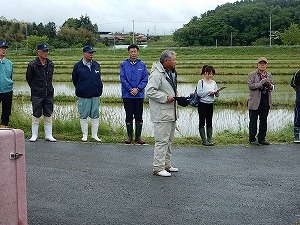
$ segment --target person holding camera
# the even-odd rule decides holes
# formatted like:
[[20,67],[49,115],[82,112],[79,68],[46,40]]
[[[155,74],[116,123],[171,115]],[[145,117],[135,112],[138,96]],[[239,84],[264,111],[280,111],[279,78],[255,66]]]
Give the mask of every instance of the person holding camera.
[[[272,98],[271,93],[274,88],[274,84],[272,79],[272,75],[266,71],[268,66],[268,60],[264,57],[260,57],[257,61],[257,70],[249,73],[247,82],[249,87],[249,97],[248,101],[249,117],[250,121],[249,122],[249,143],[252,145],[269,145],[270,143],[265,139],[267,130],[267,119],[270,108],[272,104]],[[257,137],[258,141],[256,140],[257,128],[257,122],[259,116],[259,129]]]

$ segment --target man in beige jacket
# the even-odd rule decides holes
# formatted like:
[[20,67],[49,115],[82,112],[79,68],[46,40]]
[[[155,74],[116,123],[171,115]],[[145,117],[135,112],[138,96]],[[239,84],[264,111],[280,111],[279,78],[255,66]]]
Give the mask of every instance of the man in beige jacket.
[[153,173],[155,175],[166,177],[172,176],[170,172],[178,172],[178,168],[172,167],[171,164],[171,146],[174,136],[177,118],[178,120],[177,103],[174,97],[177,96],[177,74],[175,69],[176,65],[176,55],[174,51],[166,50],[161,53],[160,62],[154,62],[151,69],[151,72],[148,83],[146,87],[146,95],[149,99],[150,117],[154,125],[154,129],[155,145],[154,150]]

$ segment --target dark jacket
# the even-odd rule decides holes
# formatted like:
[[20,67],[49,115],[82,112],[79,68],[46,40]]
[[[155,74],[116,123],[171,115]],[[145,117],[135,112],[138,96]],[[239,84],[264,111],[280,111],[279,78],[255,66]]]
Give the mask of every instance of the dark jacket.
[[101,78],[100,66],[96,61],[92,61],[91,64],[91,70],[85,65],[84,65],[82,60],[81,60],[75,64],[73,69],[72,76],[72,80],[75,87],[76,96],[79,97],[84,98],[88,98],[97,97],[102,95],[103,85]]
[[296,102],[299,103],[300,103],[300,70],[298,70],[294,75],[291,81],[291,87],[293,87],[296,92]]
[[31,89],[31,96],[35,96],[45,98],[49,97],[53,97],[54,93],[54,89],[52,84],[52,80],[54,69],[54,65],[52,61],[48,59],[46,59],[47,64],[43,65],[42,65],[38,57],[37,58],[29,63],[27,68],[26,75],[26,79]]

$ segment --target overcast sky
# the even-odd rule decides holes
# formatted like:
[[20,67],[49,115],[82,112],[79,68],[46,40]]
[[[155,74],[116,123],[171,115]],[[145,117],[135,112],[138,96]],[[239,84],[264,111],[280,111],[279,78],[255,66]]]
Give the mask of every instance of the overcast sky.
[[137,33],[141,33],[155,35],[171,34],[175,30],[182,27],[184,24],[188,23],[193,16],[199,16],[209,10],[213,10],[219,5],[236,2],[237,0],[148,0],[50,0],[7,0],[0,10],[0,15],[9,20],[15,19],[19,21],[41,23],[46,24],[53,21],[59,27],[69,18],[75,18],[79,19],[81,15],[88,15],[93,23],[98,25],[99,31],[124,32],[129,32],[134,30]]

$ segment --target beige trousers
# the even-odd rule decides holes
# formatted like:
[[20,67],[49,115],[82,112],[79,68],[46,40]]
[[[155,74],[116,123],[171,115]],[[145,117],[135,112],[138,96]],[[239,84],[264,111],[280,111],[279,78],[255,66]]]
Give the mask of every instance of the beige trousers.
[[155,141],[154,154],[153,169],[153,173],[155,174],[167,168],[171,168],[171,146],[173,141],[176,124],[175,120],[170,122],[155,122],[154,125],[154,135]]

